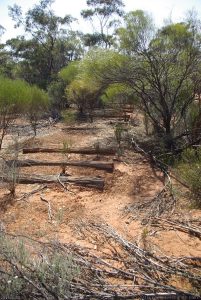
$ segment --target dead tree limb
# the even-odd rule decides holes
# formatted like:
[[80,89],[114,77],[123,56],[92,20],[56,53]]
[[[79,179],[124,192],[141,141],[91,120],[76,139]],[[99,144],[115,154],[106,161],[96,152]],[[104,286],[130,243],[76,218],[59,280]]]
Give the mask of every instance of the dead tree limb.
[[43,190],[47,188],[47,185],[43,185],[45,186],[40,186],[39,188],[35,189],[32,191],[28,193],[26,193],[21,197],[18,199],[16,200],[19,201],[24,200],[36,193],[38,193],[38,192]]
[[[201,233],[200,226],[194,226],[196,225],[189,224],[190,222],[177,221],[173,220],[163,219],[155,217],[151,221],[151,225],[155,227],[161,227],[167,230],[175,230],[175,229],[196,237],[200,239],[201,239]],[[201,221],[200,223],[199,225],[201,224]]]
[[51,207],[50,202],[42,196],[40,196],[40,200],[47,203],[48,205],[48,217],[51,222],[52,222],[53,217]]

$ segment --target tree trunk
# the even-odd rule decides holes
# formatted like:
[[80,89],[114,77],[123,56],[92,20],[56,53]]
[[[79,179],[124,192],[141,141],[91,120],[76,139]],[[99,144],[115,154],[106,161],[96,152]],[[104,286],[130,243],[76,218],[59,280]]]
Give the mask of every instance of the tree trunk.
[[[16,166],[21,167],[41,166],[59,166],[63,167],[64,166],[68,166],[85,167],[98,169],[103,170],[110,172],[113,172],[114,168],[114,164],[113,162],[101,161],[69,161],[71,160],[63,161],[46,161],[28,160],[17,160],[16,162]],[[12,164],[16,161],[14,160],[8,160],[5,162],[9,165],[14,165]]]
[[[93,148],[83,148],[79,149],[75,148],[70,148],[67,153],[83,154],[90,155],[96,154],[109,155],[115,155],[116,153],[116,149],[112,148],[101,148],[97,149]],[[65,153],[65,150],[61,148],[24,148],[23,150],[23,154],[30,153],[40,153],[38,152],[45,153]]]
[[175,144],[174,139],[172,134],[171,125],[171,121],[169,118],[167,121],[166,119],[165,126],[165,135],[164,139],[165,145],[168,150],[173,151],[175,148]]
[[[32,176],[24,174],[20,174],[17,179],[17,182],[22,184],[26,184],[45,183],[58,183],[59,181],[63,183],[71,183],[76,185],[89,187],[96,188],[102,190],[103,190],[104,186],[104,179],[103,179],[99,177],[79,177],[67,176],[47,175],[32,175]],[[8,177],[3,179],[7,182],[9,182],[13,179]]]

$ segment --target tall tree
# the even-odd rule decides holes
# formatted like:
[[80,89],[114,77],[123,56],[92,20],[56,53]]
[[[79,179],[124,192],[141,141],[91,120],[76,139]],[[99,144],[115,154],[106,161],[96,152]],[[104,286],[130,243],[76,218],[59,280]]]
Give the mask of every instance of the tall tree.
[[184,125],[186,115],[192,102],[194,101],[196,92],[201,82],[201,68],[200,63],[201,55],[200,51],[201,41],[198,30],[187,23],[170,24],[164,27],[156,33],[151,33],[151,28],[148,22],[144,22],[145,17],[144,13],[138,12],[133,14],[135,22],[130,22],[130,18],[126,18],[126,23],[124,28],[119,32],[122,55],[109,51],[95,51],[85,58],[85,72],[87,72],[104,85],[115,83],[123,83],[132,88],[139,100],[139,105],[149,118],[157,134],[163,137],[165,145],[168,149],[174,149],[177,138],[181,135],[186,133],[186,129]]
[[15,22],[15,27],[23,27],[25,32],[31,38],[27,41],[24,36],[12,40],[7,43],[11,48],[15,57],[20,58],[19,63],[18,74],[27,80],[31,83],[35,83],[44,88],[54,79],[55,74],[64,66],[68,64],[68,61],[75,59],[81,54],[80,39],[75,33],[71,31],[70,26],[71,22],[74,20],[69,14],[62,18],[57,16],[56,16],[51,8],[53,1],[51,0],[41,0],[39,4],[28,10],[24,17],[21,8],[15,4],[13,7],[9,7],[9,11],[10,15]]
[[[93,29],[94,33],[85,35],[85,41],[87,46],[99,45],[103,45],[105,48],[110,47],[113,42],[112,29],[115,25],[119,24],[119,19],[113,19],[116,15],[118,18],[123,16],[123,9],[124,5],[122,0],[87,0],[87,4],[89,8],[81,11],[81,16],[85,19],[91,22]],[[97,30],[97,22],[99,28]]]
[[[1,75],[8,77],[12,77],[12,71],[14,66],[14,62],[12,58],[12,57],[7,49],[5,44],[0,42],[0,75],[3,76]],[[0,25],[0,40],[1,42],[1,37],[4,33],[5,32],[5,28],[4,27]]]

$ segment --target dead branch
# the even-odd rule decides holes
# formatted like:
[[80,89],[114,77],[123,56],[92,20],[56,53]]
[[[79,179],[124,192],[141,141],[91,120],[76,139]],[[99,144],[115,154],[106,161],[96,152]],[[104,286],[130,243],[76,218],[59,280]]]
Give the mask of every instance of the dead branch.
[[[175,230],[175,229],[183,232],[196,237],[200,239],[201,241],[201,233],[200,226],[197,226],[190,224],[190,220],[188,223],[183,221],[162,219],[156,217],[151,220],[151,225],[155,227],[160,227],[166,230]],[[200,224],[198,225],[201,225],[201,221]]]
[[51,207],[51,205],[49,201],[42,196],[40,196],[40,200],[47,203],[48,205],[48,217],[51,222],[52,222],[53,218]]
[[132,204],[125,207],[124,210],[126,214],[131,214],[131,218],[134,219],[141,217],[142,221],[141,222],[142,224],[146,224],[150,222],[151,219],[155,217],[159,217],[166,214],[172,214],[174,210],[176,203],[176,201],[174,195],[170,189],[169,191],[169,186],[167,182],[166,184],[159,193],[155,194],[157,195],[150,199],[143,199],[145,200],[140,199],[137,203]]
[[58,177],[58,181],[61,185],[63,187],[64,191],[68,191],[70,193],[75,195],[75,193],[74,192],[69,190],[67,187],[68,186],[63,185],[65,184],[60,180],[60,176],[61,176],[59,173]]
[[43,185],[45,186],[40,186],[39,188],[35,189],[28,193],[26,193],[21,197],[16,200],[17,201],[27,200],[27,198],[28,198],[36,193],[37,193],[47,188],[47,185]]
[[[98,237],[98,240],[106,239],[116,245],[118,257],[115,257],[107,251],[107,257],[102,256],[103,251],[96,254],[88,248],[82,247],[77,244],[70,244],[60,243],[59,241],[48,243],[36,241],[38,250],[45,249],[49,255],[60,254],[66,257],[69,255],[73,256],[74,263],[80,268],[80,275],[69,282],[69,288],[72,293],[70,298],[74,300],[95,299],[159,299],[183,299],[201,299],[194,294],[179,289],[170,284],[172,277],[174,283],[176,278],[182,278],[191,282],[196,281],[198,286],[200,286],[201,280],[199,263],[196,270],[192,266],[186,263],[187,257],[179,258],[163,256],[156,256],[156,254],[142,249],[135,243],[129,241],[112,228],[105,224],[88,223],[85,227],[88,233]],[[48,299],[58,299],[59,295],[55,295],[50,282],[46,282],[41,287],[41,283],[37,278],[33,279],[33,269],[30,274],[26,271],[25,276],[34,283],[35,287],[39,293],[44,293]],[[34,242],[32,238],[30,242],[33,248]],[[66,299],[64,294],[62,294],[62,299]],[[25,269],[20,269],[21,272],[25,272]],[[29,238],[24,238],[25,242]]]

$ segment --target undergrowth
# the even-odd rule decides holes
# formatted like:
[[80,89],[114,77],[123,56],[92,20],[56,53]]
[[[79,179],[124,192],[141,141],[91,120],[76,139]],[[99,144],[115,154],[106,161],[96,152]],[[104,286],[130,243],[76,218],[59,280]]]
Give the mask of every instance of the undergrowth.
[[192,201],[193,206],[200,208],[201,208],[201,149],[197,148],[189,148],[182,153],[181,157],[177,162],[176,167],[178,171],[181,178],[186,182],[190,189]]
[[67,255],[64,255],[58,251],[51,250],[38,243],[37,249],[34,243],[25,244],[23,239],[18,239],[8,236],[3,233],[0,233],[0,259],[1,263],[0,272],[1,273],[0,280],[0,298],[11,299],[18,297],[21,299],[71,299],[70,283],[80,272],[71,254]]

